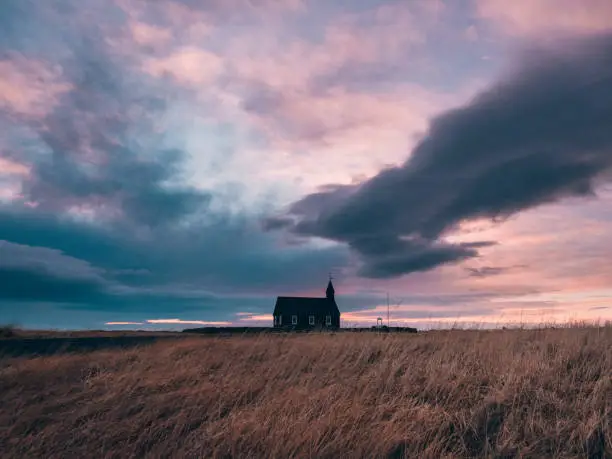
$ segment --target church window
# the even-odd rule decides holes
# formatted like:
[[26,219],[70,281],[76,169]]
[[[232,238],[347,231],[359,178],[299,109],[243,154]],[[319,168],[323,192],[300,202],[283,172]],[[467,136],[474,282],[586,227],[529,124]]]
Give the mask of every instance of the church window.
[[309,318],[309,325],[315,325],[315,317],[314,315],[310,315]]
[[292,325],[296,325],[298,322],[298,316],[296,315],[292,315]]
[[326,325],[329,326],[330,326],[332,322],[331,321],[331,317],[332,316],[328,315],[326,317]]

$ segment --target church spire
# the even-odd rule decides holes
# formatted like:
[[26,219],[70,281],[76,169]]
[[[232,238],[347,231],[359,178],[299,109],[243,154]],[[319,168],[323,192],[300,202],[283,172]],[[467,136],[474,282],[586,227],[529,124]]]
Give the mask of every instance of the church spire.
[[332,277],[330,273],[328,285],[326,291],[326,296],[328,300],[330,300],[334,301],[335,294],[335,290],[333,285],[332,282],[333,277]]

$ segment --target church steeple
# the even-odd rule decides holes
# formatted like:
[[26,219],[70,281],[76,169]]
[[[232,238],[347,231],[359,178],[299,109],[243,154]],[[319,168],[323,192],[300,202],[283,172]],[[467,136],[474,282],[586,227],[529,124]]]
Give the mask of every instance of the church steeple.
[[328,285],[326,291],[326,298],[329,300],[334,301],[335,297],[335,291],[334,287],[332,283],[332,278],[331,274],[329,280]]

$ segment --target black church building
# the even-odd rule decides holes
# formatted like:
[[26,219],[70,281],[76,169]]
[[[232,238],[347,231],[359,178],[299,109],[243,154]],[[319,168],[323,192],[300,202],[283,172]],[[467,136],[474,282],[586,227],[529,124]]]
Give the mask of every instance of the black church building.
[[340,312],[335,300],[335,291],[330,277],[326,292],[326,296],[322,298],[300,297],[277,297],[273,315],[274,319],[274,328],[293,330],[320,329],[336,329],[340,328]]

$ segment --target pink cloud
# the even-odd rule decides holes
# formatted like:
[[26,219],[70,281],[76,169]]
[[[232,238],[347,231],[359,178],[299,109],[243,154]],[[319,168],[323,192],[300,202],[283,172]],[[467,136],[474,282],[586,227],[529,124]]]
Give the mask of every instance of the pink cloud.
[[[424,46],[429,27],[437,27],[444,4],[440,2],[391,3],[377,6],[360,13],[344,13],[330,19],[325,28],[322,42],[311,42],[288,31],[287,24],[263,17],[263,12],[273,12],[272,16],[307,12],[301,2],[235,1],[206,3],[206,8],[192,8],[173,2],[121,2],[132,21],[132,40],[163,42],[163,54],[155,53],[144,58],[136,52],[135,56],[147,73],[160,78],[169,77],[178,86],[192,92],[195,109],[212,123],[227,122],[245,132],[263,135],[268,142],[265,146],[241,144],[238,136],[234,141],[240,150],[226,167],[227,171],[240,171],[248,167],[249,173],[265,159],[267,168],[256,168],[260,183],[298,178],[307,189],[329,182],[346,183],[358,176],[367,178],[386,165],[403,161],[418,134],[426,129],[428,118],[438,111],[465,99],[473,90],[465,90],[458,94],[440,94],[415,84],[400,83],[382,92],[367,89],[348,90],[344,81],[350,65],[396,65],[399,61],[409,78],[411,66],[423,65],[409,59],[410,51]],[[220,18],[226,14],[248,19],[227,38]],[[149,21],[153,9],[163,18],[153,27]],[[188,32],[195,24],[201,28],[201,35]],[[320,157],[326,157],[326,169],[320,167]],[[165,42],[169,30],[173,40]],[[299,155],[294,152],[305,150],[310,153]],[[206,162],[196,158],[197,164]]]
[[[252,146],[241,151],[240,164],[230,163],[232,170],[241,170],[248,165],[258,179],[259,184],[282,183],[293,179],[293,187],[302,192],[311,191],[320,186],[331,183],[347,184],[370,177],[388,165],[402,163],[422,132],[426,129],[430,117],[437,112],[468,97],[473,89],[467,88],[462,93],[440,94],[416,85],[403,84],[386,93],[350,92],[339,87],[321,94],[298,91],[286,91],[279,94],[278,101],[267,107],[252,105],[247,112],[247,122],[266,135],[268,143],[265,148],[256,149]],[[254,170],[263,160],[267,168]]]
[[322,43],[313,43],[296,37],[288,41],[280,40],[273,35],[283,30],[267,31],[268,35],[264,37],[264,46],[243,36],[236,36],[228,44],[227,51],[235,67],[237,76],[249,81],[258,81],[277,89],[286,88],[305,90],[314,78],[334,73],[350,64],[373,64],[396,59],[406,60],[406,53],[410,48],[425,45],[427,28],[435,22],[436,16],[435,11],[418,2],[409,4],[400,3],[384,4],[360,13],[345,13],[333,18],[325,28]]
[[31,117],[41,117],[48,113],[56,103],[59,96],[70,89],[70,85],[61,80],[61,71],[42,62],[27,59],[16,54],[4,60],[0,60],[0,106],[5,108],[16,114]]
[[[424,43],[426,26],[436,21],[436,10],[398,5],[371,10],[371,14],[347,15],[330,21],[322,43],[313,43],[300,39],[281,41],[282,28],[244,28],[221,45],[213,39],[219,30],[210,24],[209,37],[199,41],[181,41],[181,47],[173,48],[169,45],[164,55],[144,58],[143,69],[157,77],[170,77],[175,84],[192,92],[196,116],[214,123],[229,123],[246,136],[255,133],[268,141],[265,145],[250,144],[237,134],[233,140],[240,153],[228,158],[223,174],[211,176],[199,173],[203,186],[210,187],[212,182],[227,181],[226,173],[253,178],[253,197],[262,186],[268,190],[272,183],[283,184],[290,180],[295,191],[306,191],[327,183],[350,183],[356,177],[368,177],[387,165],[403,161],[419,134],[425,130],[428,118],[445,108],[463,101],[475,91],[475,85],[471,82],[459,93],[438,93],[416,84],[399,83],[382,91],[371,91],[366,87],[356,90],[346,89],[342,75],[335,81],[319,85],[318,80],[333,75],[345,65],[358,64],[377,65],[380,60],[409,62],[403,52]],[[207,158],[200,158],[196,153],[193,161],[204,168]],[[188,27],[188,18],[182,18],[183,29]],[[212,40],[220,49],[210,50]],[[181,36],[181,30],[173,29],[174,36]],[[325,158],[326,167],[321,168],[321,158]],[[411,62],[402,71],[410,72]],[[360,21],[368,22],[363,29]],[[259,167],[265,160],[266,168]]]
[[608,0],[518,0],[511,1],[501,0],[476,0],[476,13],[483,19],[493,21],[509,33],[519,35],[538,35],[553,32],[586,33],[612,30],[612,3]]
[[274,320],[272,314],[256,314],[244,312],[237,312],[236,315],[238,323],[246,323],[247,325],[253,323],[261,325],[261,323],[270,323]]
[[7,158],[0,157],[0,175],[10,175],[25,176],[29,175],[30,171],[30,167]]
[[[561,323],[573,320],[612,320],[612,272],[609,261],[612,256],[612,250],[607,250],[611,224],[606,217],[612,195],[604,190],[600,194],[600,198],[546,206],[522,214],[506,222],[495,224],[483,221],[464,225],[448,239],[454,241],[498,240],[500,244],[483,249],[479,258],[459,265],[445,266],[433,272],[418,273],[385,282],[349,279],[343,283],[343,292],[373,291],[390,291],[393,297],[406,298],[408,303],[391,309],[392,320],[422,326],[449,326],[455,323],[489,326],[523,323],[532,325],[550,322]],[[386,304],[343,314],[343,319],[349,322],[372,325],[379,316],[386,320]],[[466,268],[483,269],[484,276],[473,277]],[[419,304],[418,297],[427,298],[427,304]],[[432,304],[431,298],[436,298],[439,304]],[[486,266],[500,270],[485,270]],[[428,318],[428,310],[434,317]]]
[[130,21],[129,28],[133,39],[137,44],[144,45],[161,45],[169,42],[172,38],[172,31],[169,29],[145,23],[146,22]]
[[14,187],[4,186],[0,188],[0,201],[15,201],[23,197],[20,195],[21,189],[20,187]]
[[114,0],[116,5],[123,9],[131,18],[140,21],[154,12],[160,21],[180,30],[175,31],[193,36],[194,32],[205,32],[212,26],[238,19],[245,19],[270,23],[286,15],[306,11],[304,0],[208,0],[204,2],[195,2],[188,4],[172,0],[160,0],[153,3],[146,0]]
[[200,48],[192,47],[184,47],[176,50],[166,56],[159,58],[149,58],[144,61],[144,70],[157,77],[170,76],[180,83],[195,86],[212,82],[219,76],[223,69],[223,61],[220,57],[213,53]]
[[393,142],[403,141],[404,147],[402,153],[405,158],[405,143],[411,133],[415,135],[427,127],[427,118],[457,96],[437,94],[415,85],[398,86],[391,93],[371,94],[364,92],[350,92],[341,88],[330,89],[324,94],[312,94],[301,92],[286,92],[280,94],[278,102],[271,106],[253,107],[250,112],[253,121],[258,124],[280,147],[294,147],[301,148],[310,146],[341,145],[347,150],[353,150],[354,156],[360,153],[352,149],[360,146],[371,151],[375,144],[381,150],[386,150],[384,139],[390,137]]
[[603,194],[599,199],[583,200],[579,202],[544,206],[522,214],[507,222],[493,226],[483,228],[476,233],[460,234],[452,240],[463,241],[482,239],[503,241],[501,244],[484,249],[480,262],[487,265],[504,266],[521,266],[489,278],[478,279],[476,283],[484,288],[492,288],[501,283],[518,285],[523,284],[538,285],[540,289],[567,291],[577,289],[602,287],[612,283],[612,271],[609,267],[609,260],[612,255],[612,250],[606,250],[608,236],[612,228],[605,216],[612,198]]
[[414,45],[423,45],[426,41],[426,30],[434,18],[430,9],[424,8],[418,2],[410,5],[399,2],[391,4],[384,4],[362,13],[352,13],[343,15],[328,26],[325,35],[325,42],[315,50],[320,62],[325,63],[327,67],[335,65],[341,66],[351,61],[360,62],[375,62],[399,56],[405,52],[407,46]]
[[257,12],[263,15],[270,14],[275,14],[299,11],[304,11],[306,7],[305,0],[214,0],[209,2],[208,8],[213,10],[217,14],[223,13],[230,14],[241,14]]

